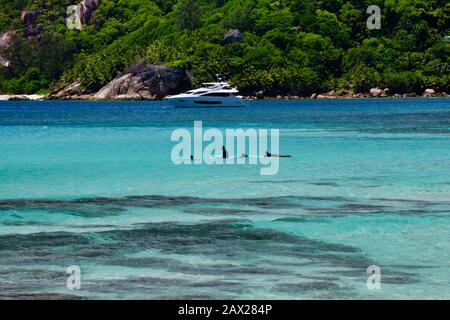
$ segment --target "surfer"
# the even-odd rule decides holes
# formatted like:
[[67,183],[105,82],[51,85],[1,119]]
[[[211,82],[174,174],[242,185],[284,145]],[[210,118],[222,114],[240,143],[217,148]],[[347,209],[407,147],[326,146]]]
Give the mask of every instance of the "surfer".
[[273,157],[288,158],[292,157],[291,155],[285,154],[273,154],[268,151],[265,152],[265,157],[269,157],[267,158]]

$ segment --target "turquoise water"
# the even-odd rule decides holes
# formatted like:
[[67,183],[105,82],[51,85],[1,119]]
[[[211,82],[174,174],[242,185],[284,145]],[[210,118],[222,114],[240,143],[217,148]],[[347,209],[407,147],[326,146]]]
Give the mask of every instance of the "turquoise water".
[[[450,99],[302,101],[252,101],[246,109],[175,110],[160,102],[0,102],[0,298],[22,297],[134,299],[210,298],[219,299],[387,299],[450,298]],[[276,176],[261,176],[259,165],[174,165],[171,160],[171,133],[178,128],[192,128],[195,120],[203,120],[203,127],[228,128],[280,128],[280,152],[292,154],[293,158],[280,159],[280,169]],[[66,268],[77,264],[81,269],[81,290],[66,289]],[[366,270],[372,264],[381,268],[381,290],[368,290]]]

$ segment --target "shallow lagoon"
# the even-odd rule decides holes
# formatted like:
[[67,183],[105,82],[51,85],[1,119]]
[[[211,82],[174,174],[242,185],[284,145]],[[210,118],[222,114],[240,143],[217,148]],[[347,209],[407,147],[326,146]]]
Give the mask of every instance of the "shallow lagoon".
[[[251,101],[246,109],[171,109],[163,102],[0,102],[0,297],[31,296],[102,298],[148,298],[299,299],[450,298],[450,99],[377,99],[326,101]],[[258,165],[221,166],[193,165],[174,166],[170,157],[174,143],[169,139],[173,130],[181,127],[192,128],[194,120],[202,120],[205,127],[230,128],[280,128],[280,152],[294,155],[292,159],[280,159],[280,170],[276,176],[261,176]],[[66,267],[79,264],[82,272],[82,291],[66,289]],[[381,290],[368,291],[366,268],[371,265],[380,266],[382,275]]]

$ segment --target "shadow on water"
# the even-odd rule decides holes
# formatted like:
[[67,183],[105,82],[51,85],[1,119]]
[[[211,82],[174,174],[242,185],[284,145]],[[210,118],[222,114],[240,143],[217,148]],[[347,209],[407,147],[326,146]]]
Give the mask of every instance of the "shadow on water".
[[[255,228],[251,222],[239,220],[221,220],[194,224],[185,224],[172,222],[136,224],[132,228],[98,232],[75,233],[49,232],[43,233],[4,235],[0,236],[0,272],[2,297],[9,298],[33,291],[63,290],[66,278],[65,267],[75,263],[82,267],[95,265],[100,268],[125,268],[127,276],[117,279],[109,280],[96,275],[83,282],[83,293],[93,297],[118,296],[128,297],[131,292],[150,298],[172,298],[189,297],[194,299],[208,296],[216,298],[240,298],[258,289],[276,295],[282,293],[288,297],[300,297],[305,294],[321,294],[326,292],[337,297],[341,294],[351,294],[349,287],[342,287],[340,280],[344,277],[365,280],[366,268],[374,262],[366,257],[357,247],[314,240],[272,230]],[[388,280],[398,284],[415,282],[414,274],[389,274],[389,270],[384,270]],[[156,256],[138,256],[149,249],[158,252]],[[323,278],[322,272],[326,272],[333,277]],[[53,271],[45,269],[50,265],[55,266]],[[317,278],[312,280],[311,269]],[[214,286],[214,294],[210,293]]]
[[[375,263],[356,246],[325,242],[270,229],[255,228],[250,219],[252,215],[287,209],[296,209],[270,221],[285,223],[327,222],[320,219],[323,214],[334,216],[380,214],[421,214],[440,211],[433,209],[437,202],[396,199],[368,199],[370,204],[357,199],[333,196],[329,197],[293,196],[232,199],[164,196],[151,195],[117,198],[102,197],[67,200],[48,200],[24,199],[0,201],[0,217],[6,218],[0,224],[17,227],[46,226],[43,222],[23,219],[31,209],[80,216],[86,218],[125,214],[131,208],[175,208],[184,213],[216,217],[213,221],[185,222],[159,222],[132,224],[118,228],[106,223],[96,223],[89,226],[112,227],[109,231],[100,230],[74,233],[68,232],[48,232],[0,235],[0,298],[10,299],[23,297],[31,299],[42,297],[42,292],[55,292],[55,299],[68,297],[64,293],[67,266],[75,264],[88,269],[89,278],[84,281],[81,297],[152,298],[166,299],[183,297],[236,299],[254,296],[255,292],[265,292],[266,296],[292,298],[311,297],[334,298],[357,297],[350,283],[366,283],[366,268]],[[397,267],[383,267],[383,280],[387,284],[411,284],[419,281],[414,272],[399,272]],[[101,270],[121,270],[117,279],[104,277]],[[305,210],[304,215],[294,215],[292,211]],[[23,296],[35,291],[37,295]],[[16,217],[8,216],[9,211]]]

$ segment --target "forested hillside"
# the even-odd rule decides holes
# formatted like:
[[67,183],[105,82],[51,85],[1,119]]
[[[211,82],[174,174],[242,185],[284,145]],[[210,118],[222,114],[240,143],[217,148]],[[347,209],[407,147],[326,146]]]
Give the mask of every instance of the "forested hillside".
[[[261,90],[270,95],[286,94],[303,95],[335,89],[364,92],[373,87],[389,88],[391,92],[422,92],[426,87],[448,92],[450,83],[450,42],[446,36],[450,35],[450,3],[446,0],[201,0],[97,0],[98,8],[89,16],[84,17],[82,30],[71,30],[66,26],[67,6],[82,1],[52,0],[0,0],[0,50],[0,93],[28,93],[45,92],[76,80],[93,90],[98,90],[131,64],[142,58],[149,63],[160,62],[191,70],[196,82],[215,80],[216,73],[226,77],[243,91],[251,94]],[[381,30],[369,30],[365,22],[369,16],[366,12],[368,5],[377,5],[382,9]],[[230,29],[238,29],[242,37],[237,33],[226,42],[223,35]]]

